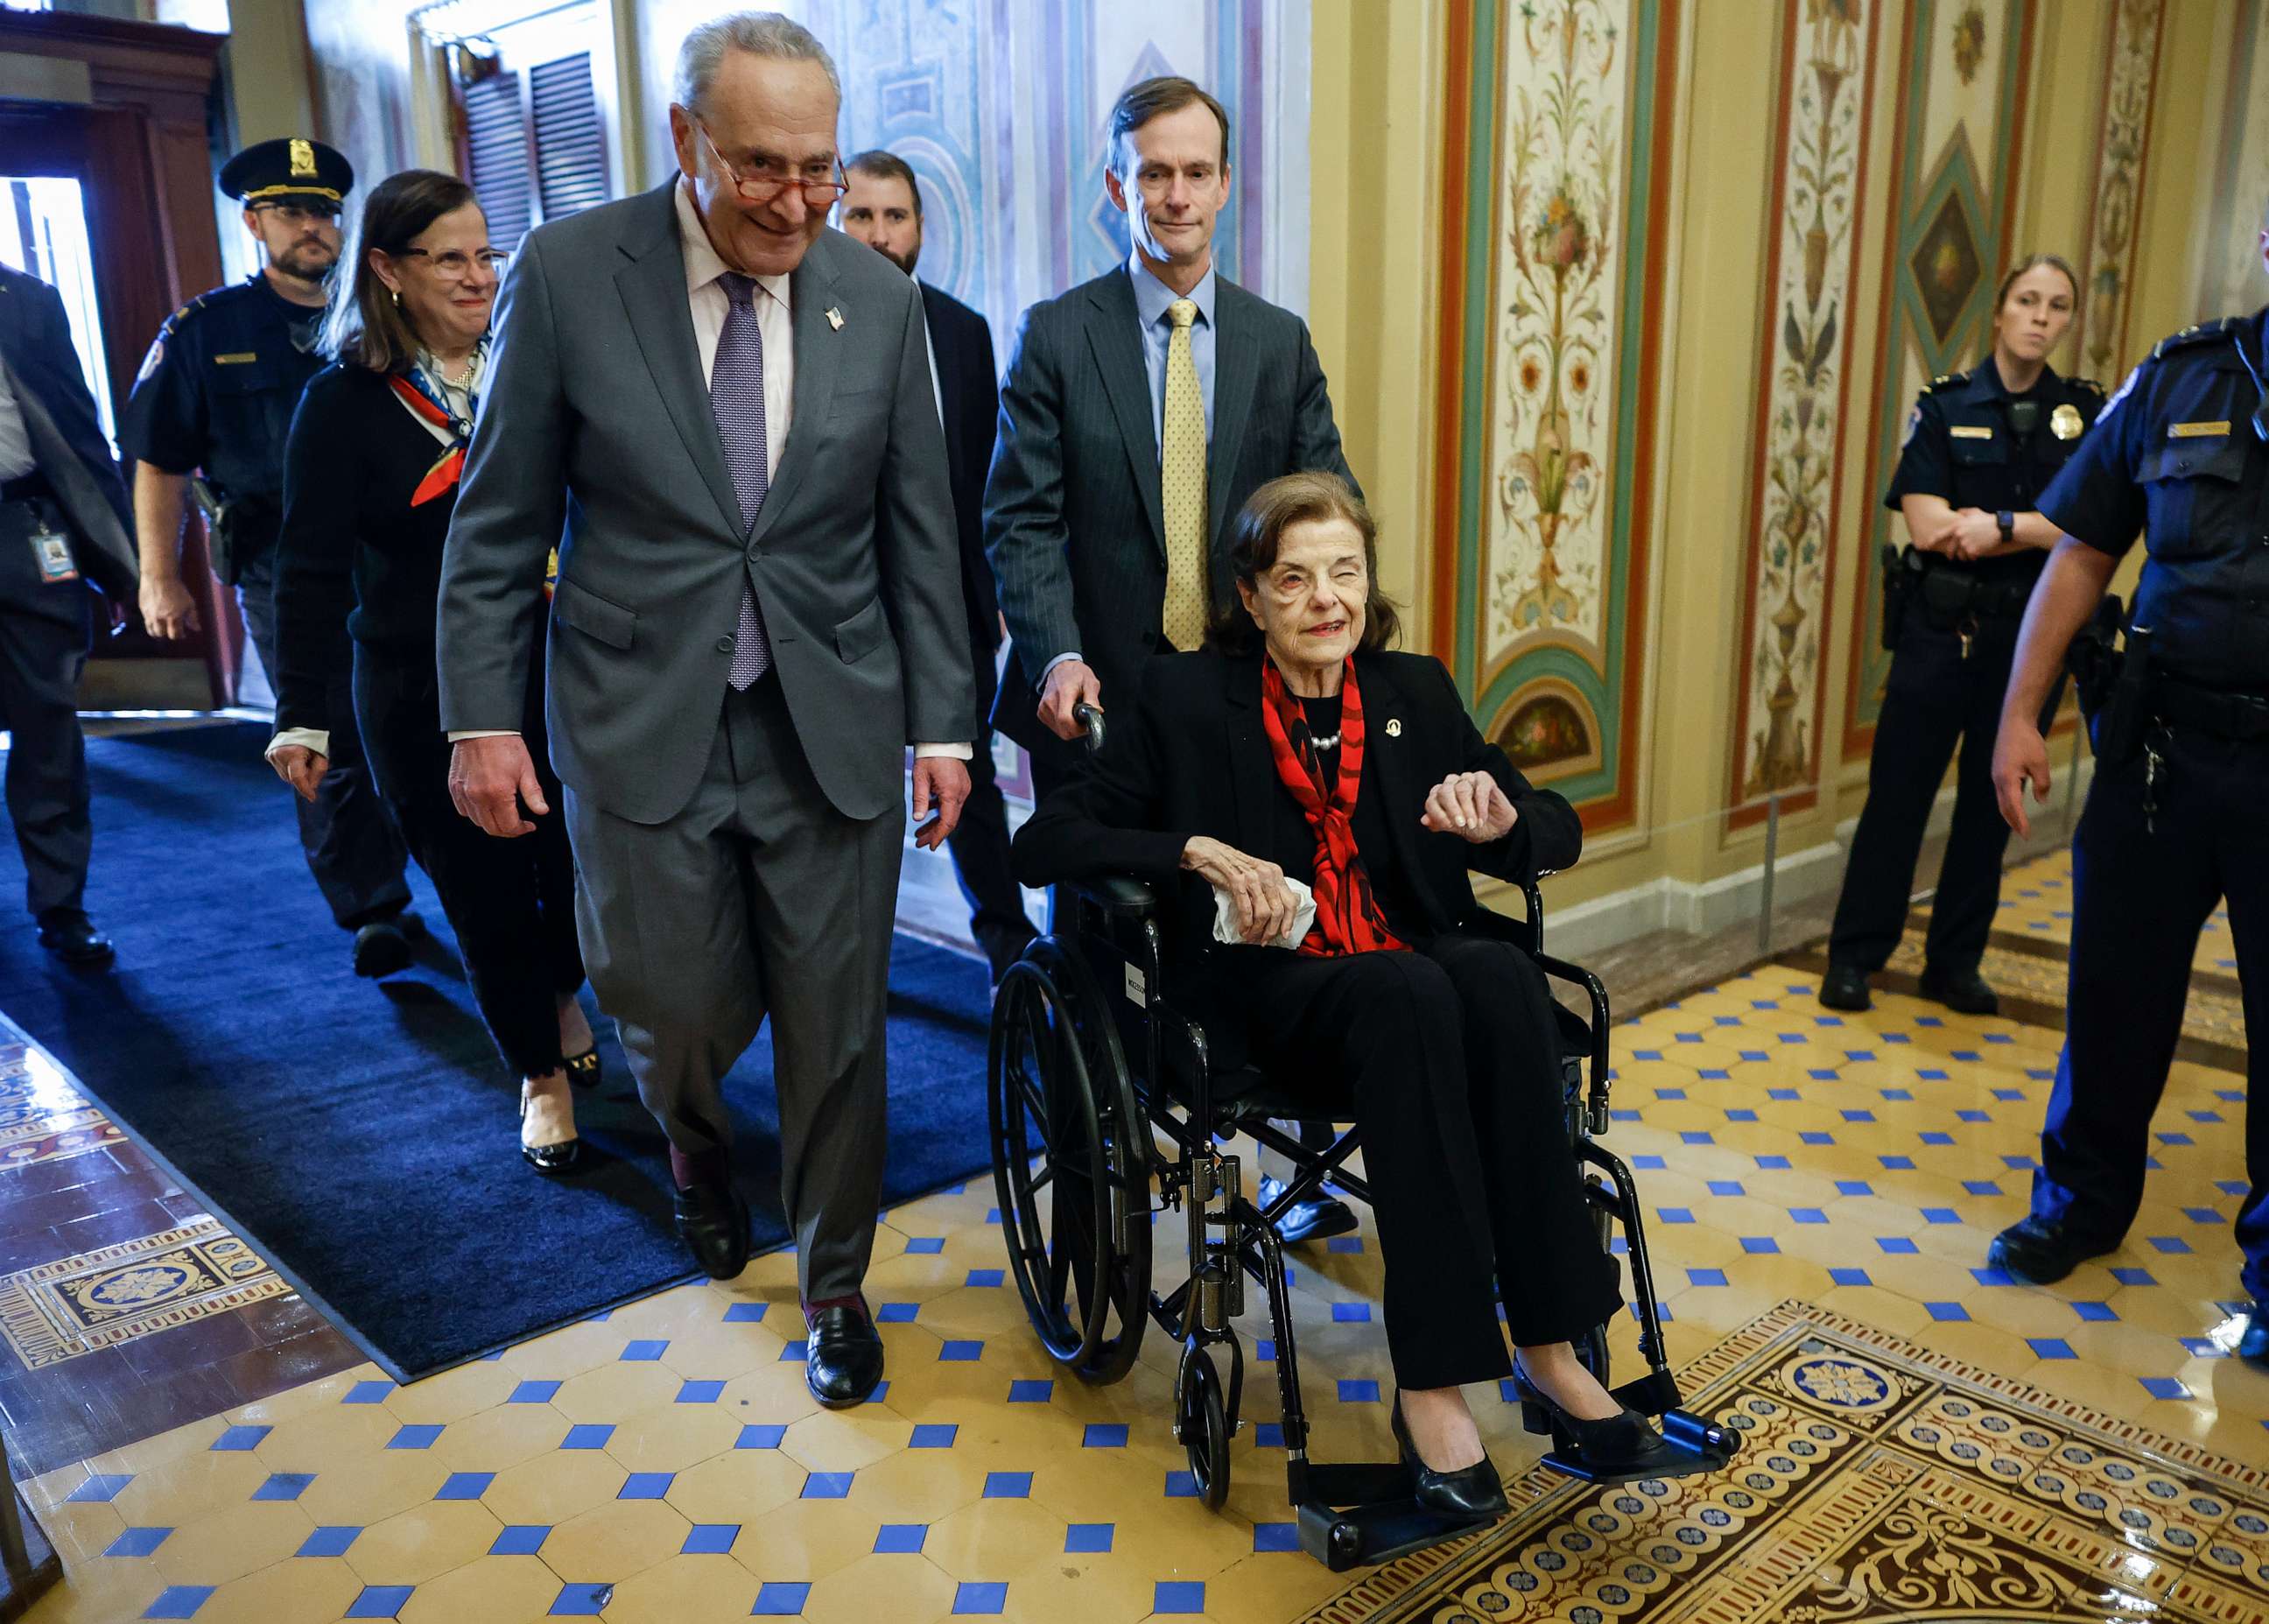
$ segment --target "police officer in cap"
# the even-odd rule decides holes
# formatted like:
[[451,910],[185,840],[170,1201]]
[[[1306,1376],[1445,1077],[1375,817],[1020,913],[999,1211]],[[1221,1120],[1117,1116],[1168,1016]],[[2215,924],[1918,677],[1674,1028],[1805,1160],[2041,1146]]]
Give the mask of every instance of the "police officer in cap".
[[[2066,1040],[2047,1114],[2029,1215],[1995,1237],[1989,1261],[2021,1280],[2045,1285],[2118,1245],[2140,1208],[2147,1161],[2147,1133],[2179,1037],[2194,951],[2206,918],[2227,898],[2250,1037],[2269,1039],[2269,310],[2188,328],[2160,343],[2114,395],[2039,506],[2062,533],[2026,616],[1992,767],[2002,814],[2023,833],[2026,785],[2040,801],[2050,792],[2049,755],[2036,720],[2069,645],[2095,612],[2121,558],[2142,530],[2147,548],[2117,681],[2095,714],[2096,771],[2073,842],[2074,902]],[[2246,1148],[2251,1188],[2235,1219],[2251,1312],[2237,1353],[2269,1369],[2269,1094],[2247,1111]],[[2269,1059],[2259,1043],[2250,1046],[2249,1085],[2262,1083]]]
[[1858,824],[1831,934],[1821,1003],[1846,1011],[1869,1008],[1868,975],[1886,963],[1905,929],[1915,867],[1932,807],[1959,738],[1956,798],[1925,941],[1921,992],[1963,1013],[1993,1014],[1999,1000],[1978,971],[1999,899],[2001,862],[2010,831],[1997,809],[1990,764],[2021,614],[2058,533],[2034,506],[2096,417],[2103,394],[2091,380],[2060,378],[2044,361],[2071,325],[2077,300],[2077,279],[2063,259],[2044,255],[2025,258],[2005,278],[1996,299],[1992,351],[1973,371],[1937,379],[1919,396],[1885,505],[1902,513],[1912,545],[1886,559],[1885,645],[1894,652],[1872,754],[1868,796]]
[[[247,280],[203,293],[167,320],[151,348],[118,426],[122,454],[135,462],[132,492],[141,562],[140,612],[154,636],[177,639],[196,630],[195,602],[181,579],[180,535],[194,474],[211,522],[215,573],[237,589],[244,619],[265,671],[277,669],[272,589],[286,433],[305,383],[325,365],[316,345],[331,273],[340,255],[340,210],[354,178],[345,157],[322,143],[294,137],[259,143],[235,155],[220,173],[221,189],[243,202],[242,223],[262,247],[265,264]],[[355,933],[354,967],[363,976],[385,976],[410,963],[404,844],[371,783],[349,714],[334,722],[331,768],[313,803],[293,797],[305,856],[338,925]]]

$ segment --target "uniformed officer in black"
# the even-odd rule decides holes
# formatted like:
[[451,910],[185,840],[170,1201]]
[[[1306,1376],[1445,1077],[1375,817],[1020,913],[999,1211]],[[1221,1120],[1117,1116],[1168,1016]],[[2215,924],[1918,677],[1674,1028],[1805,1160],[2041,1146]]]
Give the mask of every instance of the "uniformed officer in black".
[[[166,322],[151,349],[118,426],[122,454],[136,463],[131,485],[142,566],[140,604],[144,621],[159,638],[182,638],[196,628],[195,605],[181,578],[180,537],[190,475],[199,472],[218,512],[214,543],[216,573],[236,588],[246,624],[266,672],[277,669],[272,588],[286,432],[306,381],[325,365],[317,347],[329,277],[340,256],[340,209],[354,179],[347,159],[326,144],[298,137],[259,143],[235,155],[220,173],[221,189],[243,202],[243,223],[264,249],[265,265],[247,280],[202,294]],[[370,781],[349,714],[334,723],[332,766],[314,803],[293,796],[305,857],[338,925],[355,933],[354,967],[361,975],[381,976],[407,967],[405,845]]]
[[2061,258],[2035,255],[2007,274],[1997,301],[1992,352],[1972,371],[1935,380],[1918,397],[1885,505],[1902,513],[1912,545],[1890,566],[1885,633],[1894,653],[1871,757],[1868,796],[1859,818],[1832,928],[1821,1002],[1847,1011],[1869,1008],[1868,975],[1883,965],[1903,937],[1921,839],[1948,761],[1961,740],[1955,802],[1925,940],[1921,992],[1962,1012],[1992,1014],[1999,1000],[1978,971],[1999,899],[2001,864],[2009,832],[1995,805],[1991,759],[2021,616],[2058,532],[2035,508],[2039,495],[2080,444],[2103,401],[2092,380],[2061,378],[2044,363],[2073,320],[2077,280]]
[[[2126,660],[2148,679],[2099,712],[2097,769],[2073,842],[2074,911],[2065,1045],[2047,1113],[2030,1215],[1994,1239],[1990,1261],[2022,1280],[2047,1284],[2119,1244],[2140,1207],[2147,1162],[2147,1133],[2178,1040],[2193,955],[2205,919],[2226,897],[2250,1036],[2269,1035],[2269,310],[2188,328],[2160,343],[2114,395],[2040,506],[2062,533],[2028,614],[1995,751],[1994,775],[2004,816],[2022,832],[2026,783],[2044,800],[2051,786],[2046,748],[2035,719],[2069,643],[2091,615],[2140,529],[2148,547],[2129,624]],[[2269,1368],[2269,1095],[2245,1113],[2250,1190],[2235,1219],[2251,1318],[2237,1352]],[[2251,1046],[2248,1085],[2262,1083],[2269,1059]]]

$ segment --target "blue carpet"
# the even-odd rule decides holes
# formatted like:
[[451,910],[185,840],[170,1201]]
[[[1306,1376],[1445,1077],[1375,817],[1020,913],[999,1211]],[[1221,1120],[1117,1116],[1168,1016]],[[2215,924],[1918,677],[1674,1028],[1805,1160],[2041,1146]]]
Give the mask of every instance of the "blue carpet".
[[[516,1091],[481,1027],[439,908],[420,875],[416,906],[434,933],[415,970],[380,984],[360,979],[299,856],[287,791],[261,760],[266,729],[233,724],[90,742],[96,839],[87,905],[120,949],[110,971],[68,971],[37,947],[28,923],[0,926],[0,1008],[59,1058],[114,1118],[398,1380],[435,1371],[688,1276],[691,1264],[672,1230],[665,1143],[639,1103],[610,1023],[599,1022],[606,1081],[576,1098],[589,1171],[555,1182],[528,1170],[517,1156]],[[901,936],[896,942],[891,994],[888,1204],[965,1177],[987,1162],[983,1094],[988,982],[979,962]],[[751,1202],[760,1249],[787,1239],[780,1213],[768,1030],[726,1081],[737,1133],[735,1172]],[[24,879],[13,836],[0,834],[0,911],[19,909]]]

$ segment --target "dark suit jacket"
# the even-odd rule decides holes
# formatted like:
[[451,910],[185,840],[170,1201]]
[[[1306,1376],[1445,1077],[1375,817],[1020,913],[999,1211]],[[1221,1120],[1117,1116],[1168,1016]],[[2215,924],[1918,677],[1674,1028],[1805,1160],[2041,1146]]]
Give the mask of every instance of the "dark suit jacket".
[[[1038,723],[1036,687],[1050,660],[1075,649],[1097,673],[1105,710],[1131,699],[1142,663],[1159,645],[1166,578],[1158,447],[1130,273],[1124,266],[1025,312],[1001,390],[999,436],[986,495],[984,535],[1016,656],[993,712],[996,728],[1031,749],[1072,750]],[[1349,479],[1324,378],[1304,321],[1222,278],[1216,299],[1215,397],[1209,420],[1208,498],[1214,595],[1225,602],[1232,591],[1224,569],[1227,539],[1236,514],[1258,486],[1288,473],[1326,469]]]
[[[1280,802],[1290,799],[1278,779],[1261,720],[1260,655],[1227,656],[1210,651],[1153,658],[1145,667],[1131,727],[1113,714],[1120,731],[1090,772],[1043,802],[1016,837],[1013,852],[1017,879],[1032,886],[1124,874],[1159,885],[1169,898],[1178,981],[1198,976],[1211,949],[1215,904],[1209,885],[1179,866],[1188,839],[1203,835],[1281,865],[1291,877],[1312,880],[1313,845],[1304,835],[1288,840]],[[1430,934],[1455,927],[1480,912],[1467,871],[1517,881],[1571,865],[1582,848],[1581,822],[1563,796],[1529,786],[1500,749],[1479,735],[1445,666],[1430,656],[1383,652],[1356,656],[1367,734],[1359,800],[1379,796],[1401,879]],[[1519,817],[1504,839],[1481,845],[1420,827],[1426,794],[1452,772],[1488,771],[1516,805]]]
[[999,385],[989,326],[981,314],[925,282],[920,284],[935,365],[971,633],[971,648],[979,668],[979,690],[989,690],[991,656],[1000,645],[997,596],[984,549],[982,508],[986,480],[994,453],[997,427]]
[[47,476],[72,535],[75,557],[82,576],[107,596],[131,604],[138,590],[138,562],[125,489],[85,379],[60,296],[53,287],[38,278],[0,266],[0,363],[4,363],[40,470]]

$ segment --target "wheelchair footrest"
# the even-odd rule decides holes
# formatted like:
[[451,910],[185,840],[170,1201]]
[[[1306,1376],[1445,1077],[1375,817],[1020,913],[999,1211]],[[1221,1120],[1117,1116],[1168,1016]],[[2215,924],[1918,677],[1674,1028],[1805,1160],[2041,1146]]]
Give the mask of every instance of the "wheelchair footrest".
[[1423,1510],[1413,1501],[1410,1474],[1399,1462],[1371,1464],[1310,1465],[1307,1468],[1307,1499],[1296,1503],[1299,1542],[1304,1551],[1334,1572],[1377,1563],[1452,1539],[1489,1525],[1487,1521],[1445,1518]]
[[1687,1411],[1674,1408],[1660,1415],[1661,1434],[1669,1450],[1668,1457],[1641,1471],[1602,1472],[1592,1466],[1578,1451],[1556,1434],[1556,1450],[1543,1457],[1544,1465],[1584,1482],[1608,1485],[1712,1473],[1724,1469],[1740,1451],[1739,1434]]

